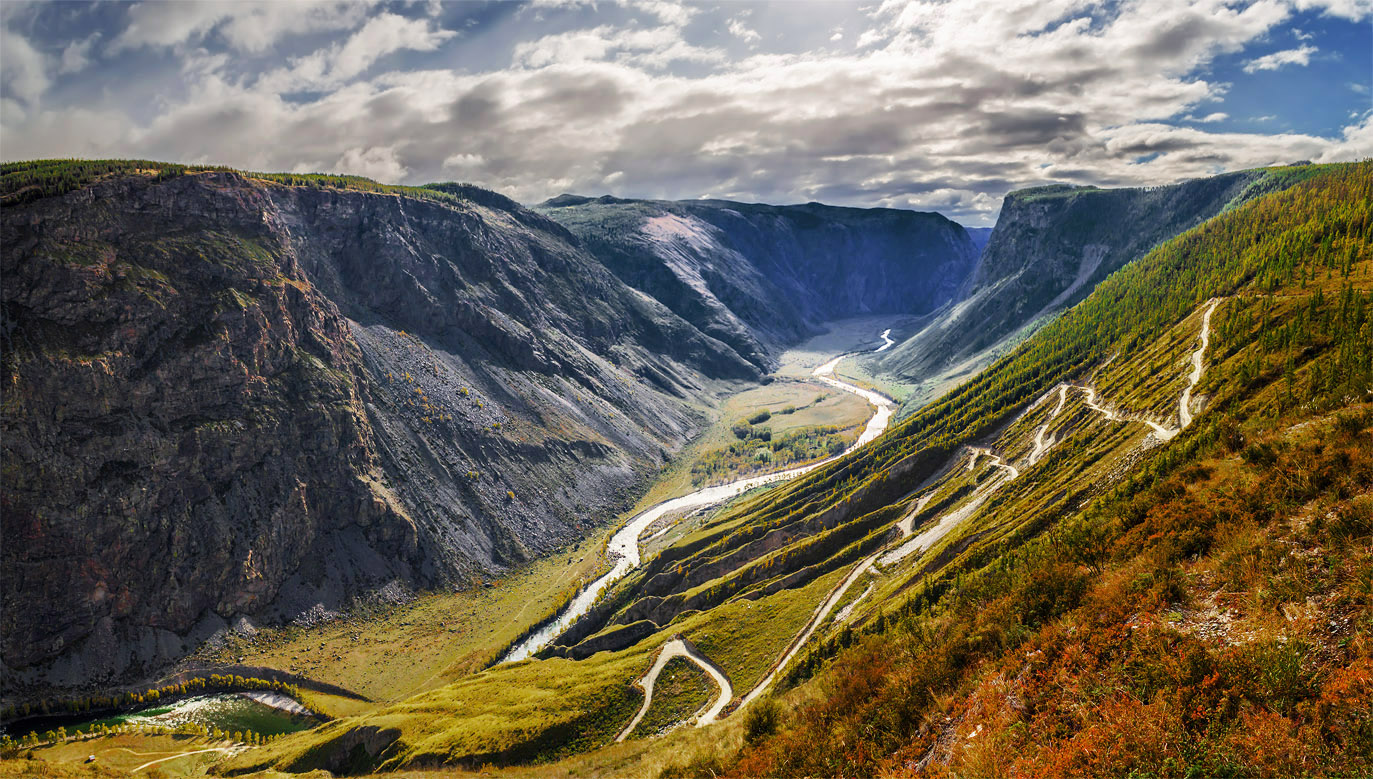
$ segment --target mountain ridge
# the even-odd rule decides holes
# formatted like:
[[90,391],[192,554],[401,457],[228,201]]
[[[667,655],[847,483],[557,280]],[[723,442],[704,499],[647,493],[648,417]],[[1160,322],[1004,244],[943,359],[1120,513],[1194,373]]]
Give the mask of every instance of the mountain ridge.
[[[137,161],[42,161],[4,166],[5,330],[14,348],[5,349],[6,529],[5,559],[5,685],[69,684],[149,673],[204,641],[240,629],[243,616],[267,623],[346,608],[353,597],[396,581],[404,588],[466,587],[585,536],[594,522],[623,510],[646,479],[699,430],[718,394],[758,380],[774,352],[743,332],[743,352],[675,314],[656,298],[625,285],[564,226],[497,193],[458,183],[406,189],[343,176],[250,173]],[[88,441],[89,474],[79,463],[45,464],[45,447],[69,448],[73,437]],[[160,420],[128,433],[138,445],[123,458],[113,409],[123,418]],[[76,418],[61,408],[58,377],[83,389]],[[320,457],[344,464],[325,481],[341,485],[334,497],[315,485]],[[207,477],[166,467],[180,454],[201,452]],[[157,520],[133,495],[165,493]],[[39,543],[61,564],[29,566]],[[355,454],[341,458],[319,440],[343,439]],[[298,418],[316,419],[310,431],[277,436]],[[217,346],[226,339],[256,346],[238,357]],[[61,568],[90,569],[73,583],[51,576]],[[208,515],[226,535],[199,539]],[[190,380],[218,385],[221,396],[197,391]],[[281,337],[294,332],[309,342],[284,348]],[[232,336],[237,322],[272,322]],[[43,489],[55,472],[64,475],[61,490]],[[183,409],[161,421],[156,403]],[[51,608],[25,611],[19,603],[47,602]],[[131,529],[109,518],[127,512]]]
[[1098,282],[1163,242],[1216,215],[1263,194],[1278,191],[1300,180],[1284,168],[1263,168],[1222,174],[1163,186],[1110,189],[1059,184],[1036,187],[1009,192],[974,270],[955,300],[881,356],[868,359],[869,370],[901,377],[919,388],[903,409],[903,414],[972,375],[1089,293]]

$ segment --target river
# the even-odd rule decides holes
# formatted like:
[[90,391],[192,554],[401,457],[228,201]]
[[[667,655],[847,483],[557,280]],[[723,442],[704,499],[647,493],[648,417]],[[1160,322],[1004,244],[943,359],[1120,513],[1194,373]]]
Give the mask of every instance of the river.
[[[609,571],[580,592],[562,613],[510,650],[499,662],[506,663],[525,659],[547,646],[587,612],[606,588],[640,564],[639,536],[658,519],[668,514],[714,505],[756,487],[792,479],[836,461],[877,438],[889,426],[895,403],[882,395],[833,378],[834,370],[847,353],[835,357],[814,370],[811,376],[824,384],[862,397],[877,408],[857,440],[841,454],[807,465],[710,487],[657,504],[637,515],[611,537],[607,550],[614,563]],[[877,351],[885,350],[891,343],[884,343]],[[888,341],[889,330],[882,335]]]

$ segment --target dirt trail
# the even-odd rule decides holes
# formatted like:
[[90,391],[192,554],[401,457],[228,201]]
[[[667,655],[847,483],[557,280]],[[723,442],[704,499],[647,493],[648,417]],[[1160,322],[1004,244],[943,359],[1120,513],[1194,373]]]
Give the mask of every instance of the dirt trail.
[[990,458],[994,467],[1004,470],[1008,474],[1010,479],[1016,478],[1020,475],[1020,471],[1015,467],[1005,462],[1000,456],[993,453],[990,449],[979,447],[970,447],[972,451],[972,455],[969,463],[968,470],[973,470],[978,456],[985,456]]
[[1052,437],[1045,439],[1050,424],[1061,412],[1066,404],[1068,385],[1062,384],[1058,387],[1059,401],[1045,422],[1037,431],[1032,452],[1028,458],[1027,464],[1032,465],[1038,462],[1052,445],[1057,441]]
[[1188,378],[1188,384],[1181,396],[1179,404],[1179,416],[1180,428],[1185,428],[1194,420],[1190,411],[1191,392],[1199,382],[1204,372],[1204,356],[1209,346],[1209,334],[1211,317],[1215,309],[1220,304],[1220,299],[1213,298],[1209,303],[1204,315],[1200,336],[1200,346],[1192,355],[1193,370]]
[[917,501],[915,505],[902,519],[898,521],[897,526],[903,538],[911,535],[913,531],[913,521],[915,517],[932,500],[937,490],[931,489]]
[[[973,495],[959,508],[942,516],[936,524],[915,537],[910,538],[894,548],[887,549],[880,553],[877,562],[884,567],[892,565],[917,552],[923,552],[931,547],[984,504],[995,492],[1020,475],[1016,468],[995,462],[1004,472],[992,477],[974,491]],[[993,456],[997,461],[1001,458]]]
[[856,598],[839,611],[834,620],[837,623],[844,623],[848,621],[857,605],[869,596],[875,588],[875,583],[870,582],[863,592]]
[[616,738],[617,742],[624,741],[640,722],[651,706],[655,682],[669,661],[677,657],[686,658],[700,667],[714,680],[719,689],[719,693],[713,705],[696,720],[699,727],[716,721],[720,713],[733,697],[733,688],[728,678],[720,668],[680,638],[674,638],[663,646],[655,662],[648,672],[635,683],[644,690],[644,701],[635,716]]
[[859,562],[823,603],[816,610],[799,635],[793,640],[784,654],[773,666],[765,678],[756,685],[741,701],[739,709],[742,709],[765,692],[780,673],[790,662],[824,621],[850,587],[867,572],[872,570],[881,552],[872,555]]
[[1192,353],[1191,360],[1193,367],[1187,378],[1187,384],[1181,394],[1179,401],[1179,427],[1171,428],[1144,417],[1125,417],[1096,404],[1096,390],[1088,386],[1068,385],[1085,393],[1087,406],[1101,413],[1110,421],[1133,421],[1148,425],[1160,441],[1168,441],[1175,437],[1194,420],[1190,410],[1192,392],[1204,373],[1204,356],[1209,346],[1209,333],[1212,314],[1222,299],[1213,297],[1208,303],[1202,318],[1202,324],[1199,335],[1201,345]]
[[213,752],[233,753],[239,751],[241,747],[217,747],[181,753],[153,760],[138,766],[130,770],[129,773],[135,773],[156,764],[192,755]]

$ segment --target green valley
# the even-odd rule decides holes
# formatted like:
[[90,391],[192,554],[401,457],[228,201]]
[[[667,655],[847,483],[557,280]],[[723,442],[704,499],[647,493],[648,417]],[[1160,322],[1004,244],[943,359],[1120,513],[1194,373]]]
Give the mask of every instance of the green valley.
[[[556,198],[534,210],[464,184],[393,188],[355,177],[247,174],[221,167],[59,160],[5,165],[7,276],[6,318],[25,337],[4,354],[7,681],[0,775],[140,775],[620,777],[1364,775],[1373,762],[1373,224],[1373,162],[1254,169],[1150,193],[1048,188],[1015,193],[974,268],[967,231],[940,218],[726,202]],[[1022,267],[1003,267],[1015,249],[1066,257],[1113,228],[1083,216],[1104,202],[1153,226],[1104,252],[1114,259],[1000,309]],[[832,276],[888,273],[881,296],[847,289],[883,312],[833,320]],[[899,243],[919,235],[941,262],[896,268]],[[72,482],[53,489],[44,440],[63,439]],[[780,287],[764,272],[782,257],[814,286]],[[827,240],[862,247],[861,268],[831,265]],[[127,522],[86,533],[78,520],[124,506]],[[224,729],[173,713],[233,709]],[[21,593],[54,592],[66,600],[20,612]],[[981,310],[986,338],[956,328]],[[166,235],[190,204],[197,224]],[[85,559],[73,586],[60,564]],[[942,363],[927,350],[957,344]]]
[[[274,638],[282,647],[361,642],[356,658],[409,652],[412,682],[351,670],[360,690],[391,690],[369,710],[337,710],[339,720],[217,763],[221,772],[328,770],[349,773],[450,767],[513,776],[951,774],[1231,771],[1242,765],[1301,772],[1301,754],[1354,774],[1373,761],[1368,714],[1368,554],[1373,413],[1364,397],[1373,385],[1373,256],[1369,249],[1373,165],[1363,163],[1304,169],[1295,184],[1235,206],[1127,265],[999,361],[855,453],[786,484],[746,493],[647,548],[642,564],[611,584],[565,636],[533,659],[491,666],[510,632],[463,638],[469,627],[578,575],[584,581],[601,561],[596,545],[555,556],[492,587],[460,610],[433,594],[380,616]],[[676,636],[729,678],[734,696],[717,724],[691,728],[719,691],[699,666],[674,658],[657,677],[656,695],[623,744],[615,739],[645,703],[640,680]],[[811,389],[780,381],[730,400],[715,440],[741,415],[800,416]],[[538,621],[523,607],[504,631]]]

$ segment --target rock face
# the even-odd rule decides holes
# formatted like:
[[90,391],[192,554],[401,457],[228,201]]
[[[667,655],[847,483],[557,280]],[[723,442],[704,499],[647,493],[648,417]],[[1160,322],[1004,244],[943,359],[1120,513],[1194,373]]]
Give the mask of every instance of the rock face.
[[876,370],[918,381],[942,375],[971,375],[994,354],[987,351],[1012,336],[1083,299],[1102,279],[1159,244],[1218,214],[1224,208],[1272,189],[1277,180],[1261,170],[1234,173],[1168,186],[1112,190],[1084,187],[1052,186],[1013,192],[1005,198],[998,220],[965,287],[947,307],[876,361]]
[[4,210],[3,653],[5,685],[68,683],[134,674],[174,659],[237,616],[283,620],[320,603],[332,609],[357,592],[398,579],[411,586],[458,585],[581,536],[588,517],[612,515],[642,477],[695,431],[698,421],[683,400],[703,396],[713,382],[757,378],[756,367],[619,281],[537,214],[464,202],[449,204],[371,193],[270,185],[225,172],[162,180],[131,176]]
[[285,185],[218,170],[177,176],[123,175],[3,210],[3,467],[0,642],[4,693],[127,678],[154,672],[229,624],[278,620],[345,607],[353,596],[378,588],[462,586],[570,542],[625,507],[647,478],[700,428],[700,405],[727,388],[758,379],[777,345],[793,342],[827,319],[866,313],[908,313],[941,305],[972,270],[972,246],[960,227],[932,215],[722,203],[614,207],[632,215],[638,231],[624,241],[583,228],[579,235],[494,193],[453,185],[449,198]]
[[623,281],[663,301],[684,318],[757,364],[765,364],[771,349],[815,333],[824,321],[869,314],[926,314],[950,300],[973,271],[979,250],[964,228],[937,214],[885,209],[855,209],[819,205],[775,206],[716,201],[641,201],[564,195],[544,203],[538,210],[565,225]]

